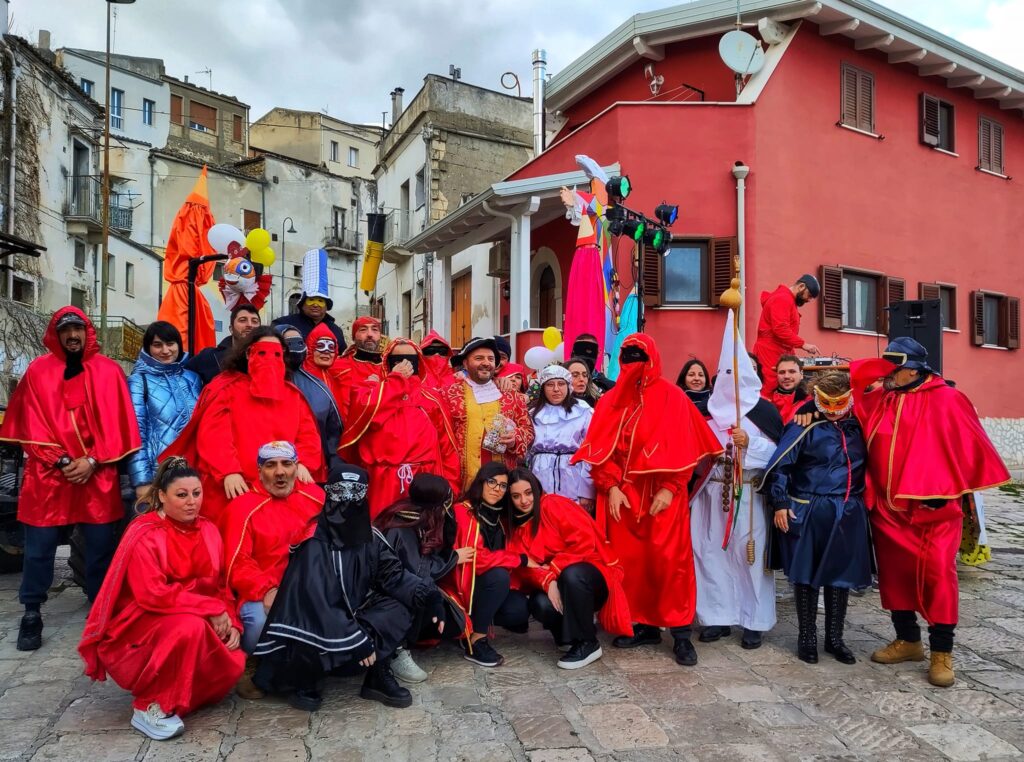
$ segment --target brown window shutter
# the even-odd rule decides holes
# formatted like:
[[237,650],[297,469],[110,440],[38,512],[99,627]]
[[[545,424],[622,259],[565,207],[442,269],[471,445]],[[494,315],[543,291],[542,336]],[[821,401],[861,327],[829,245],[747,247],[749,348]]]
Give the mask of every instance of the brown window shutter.
[[243,228],[246,233],[261,226],[261,213],[259,212],[248,210],[243,210]]
[[920,98],[920,142],[932,146],[938,146],[940,142],[940,103],[938,99],[925,93],[921,93]]
[[1003,130],[1002,126],[995,122],[990,122],[991,132],[991,157],[992,171],[1000,174],[1004,174],[1003,154]]
[[905,300],[906,294],[906,279],[886,276],[880,279],[881,297],[878,301],[879,307],[877,324],[879,333],[888,335],[890,309],[894,304]]
[[972,336],[972,343],[976,346],[980,346],[984,344],[985,335],[984,328],[984,293],[979,291],[973,291],[971,294],[971,300],[972,322],[971,328]]
[[233,115],[233,141],[240,142],[243,140],[242,117],[236,114],[237,115]]
[[648,307],[656,307],[662,305],[663,289],[663,255],[659,254],[653,247],[643,247],[643,271],[642,276],[643,304]]
[[996,162],[995,131],[996,124],[991,120],[985,117],[980,117],[979,122],[979,168],[994,172],[1001,172],[1002,149],[1001,144],[1001,129],[1000,127],[999,166]]
[[873,133],[875,129],[874,118],[874,80],[873,75],[867,72],[861,71],[858,74],[857,113],[857,127],[862,130]]
[[1016,297],[1007,297],[1002,300],[1003,326],[1003,332],[1005,336],[1005,346],[1009,349],[1016,349],[1020,348],[1020,299]]
[[820,320],[822,329],[832,329],[837,330],[843,328],[842,319],[842,267],[822,266],[820,272],[821,291],[820,296]]
[[858,70],[847,64],[843,64],[841,72],[841,123],[850,126],[857,127],[858,81],[859,81]]
[[735,274],[735,266],[738,253],[737,237],[713,238],[709,245],[709,273],[710,303],[714,306],[719,306],[719,298],[724,291],[728,289]]
[[171,95],[170,100],[170,119],[172,123],[181,125],[183,122],[183,100],[181,96],[175,95]]
[[213,132],[217,132],[217,109],[202,103],[191,101],[189,109],[189,115],[190,121],[201,125],[208,131]]
[[937,284],[921,282],[923,283],[919,283],[919,299],[924,300],[937,300],[941,299],[940,288]]

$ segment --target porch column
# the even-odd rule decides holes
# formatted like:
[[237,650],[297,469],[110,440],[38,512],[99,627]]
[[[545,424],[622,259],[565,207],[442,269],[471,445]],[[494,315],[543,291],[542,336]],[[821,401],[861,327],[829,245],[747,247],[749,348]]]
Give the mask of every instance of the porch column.
[[438,269],[440,282],[435,289],[433,304],[434,313],[431,327],[449,341],[451,340],[451,298],[453,265],[451,256],[439,257],[435,256],[435,263],[440,265]]
[[511,360],[518,361],[516,349],[516,333],[529,327],[530,315],[530,265],[531,235],[530,216],[538,210],[541,198],[532,195],[527,201],[516,207],[508,213],[494,209],[484,202],[484,208],[491,214],[509,219],[510,223],[510,343],[512,347]]

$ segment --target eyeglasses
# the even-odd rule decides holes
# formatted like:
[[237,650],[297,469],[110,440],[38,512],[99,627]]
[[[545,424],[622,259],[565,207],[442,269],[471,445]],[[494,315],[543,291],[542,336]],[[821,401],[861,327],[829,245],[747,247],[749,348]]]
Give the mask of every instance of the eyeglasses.
[[509,486],[507,482],[499,482],[495,477],[490,477],[485,480],[485,484],[489,487],[496,489],[503,492],[507,490]]

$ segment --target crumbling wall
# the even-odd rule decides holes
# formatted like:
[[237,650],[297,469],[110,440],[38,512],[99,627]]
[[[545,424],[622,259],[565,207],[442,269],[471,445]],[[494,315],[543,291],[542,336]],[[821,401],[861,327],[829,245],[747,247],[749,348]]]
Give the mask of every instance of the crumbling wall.
[[34,312],[28,308],[5,298],[0,298],[0,404],[6,405],[15,383],[24,373],[30,361],[44,353],[42,339],[47,323],[47,318]]

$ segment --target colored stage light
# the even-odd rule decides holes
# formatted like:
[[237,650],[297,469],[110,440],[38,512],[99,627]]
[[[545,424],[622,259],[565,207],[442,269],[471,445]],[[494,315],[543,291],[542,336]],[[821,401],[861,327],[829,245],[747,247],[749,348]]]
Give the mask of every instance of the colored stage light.
[[678,206],[664,203],[656,207],[655,214],[659,221],[661,221],[664,225],[671,226],[676,220],[678,216]]
[[624,234],[632,238],[633,240],[638,242],[643,239],[646,228],[644,221],[639,219],[628,219],[624,225]]
[[611,178],[606,184],[606,190],[610,200],[623,200],[628,197],[631,191],[631,185],[628,176],[617,176]]

